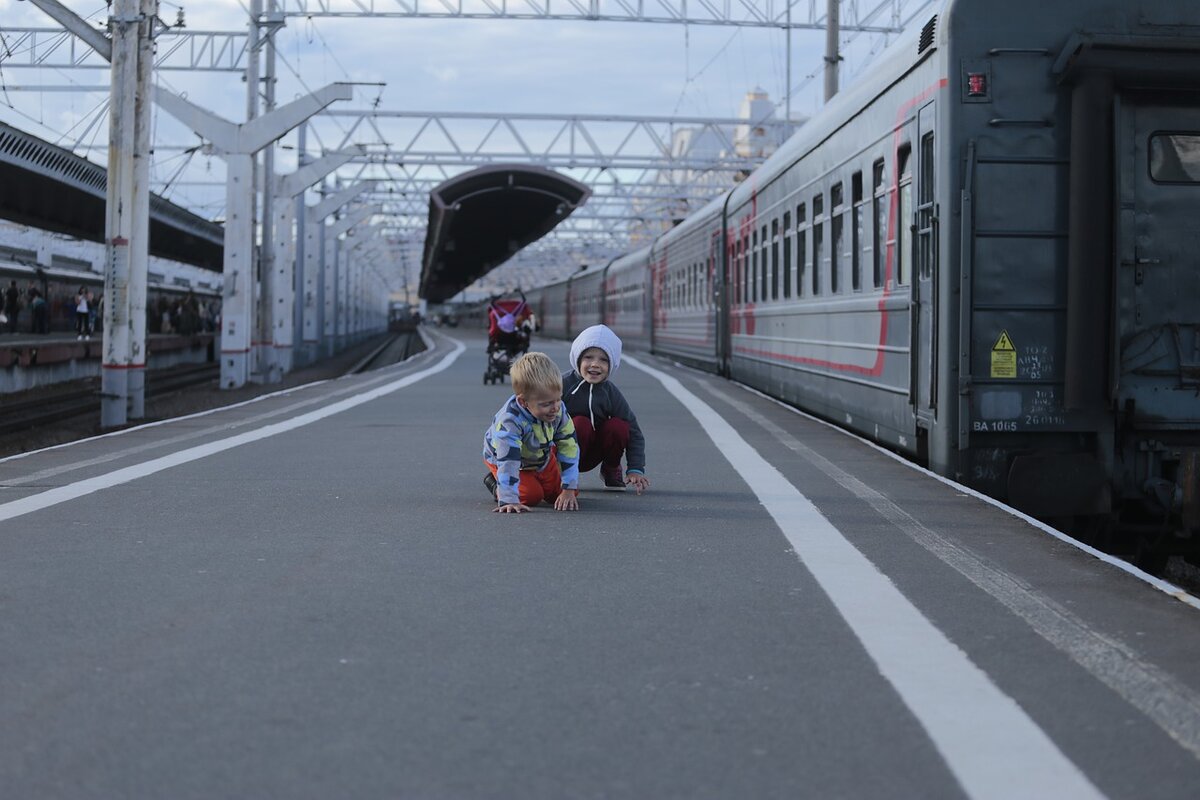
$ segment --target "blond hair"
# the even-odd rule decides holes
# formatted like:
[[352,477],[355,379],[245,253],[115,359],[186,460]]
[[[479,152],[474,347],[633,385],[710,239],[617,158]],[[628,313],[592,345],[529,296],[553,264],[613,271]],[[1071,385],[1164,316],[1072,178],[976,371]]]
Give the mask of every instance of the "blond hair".
[[532,392],[540,392],[562,394],[562,378],[557,366],[546,354],[539,352],[528,352],[517,359],[510,367],[511,384],[515,394],[524,396]]

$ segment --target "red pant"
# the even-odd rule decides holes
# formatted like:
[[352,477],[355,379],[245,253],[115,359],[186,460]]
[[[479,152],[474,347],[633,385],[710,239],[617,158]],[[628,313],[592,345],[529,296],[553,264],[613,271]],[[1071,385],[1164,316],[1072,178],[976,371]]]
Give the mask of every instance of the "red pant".
[[[556,448],[552,446],[549,464],[543,470],[522,469],[519,474],[518,494],[522,504],[532,507],[544,501],[552,504],[562,492],[562,480],[561,471],[557,458]],[[499,478],[497,466],[484,459],[484,463],[495,477]]]
[[602,472],[619,474],[621,467],[621,461],[629,441],[630,430],[629,423],[622,419],[612,418],[600,422],[594,430],[589,417],[580,415],[572,417],[580,450],[580,472],[586,472],[601,464]]

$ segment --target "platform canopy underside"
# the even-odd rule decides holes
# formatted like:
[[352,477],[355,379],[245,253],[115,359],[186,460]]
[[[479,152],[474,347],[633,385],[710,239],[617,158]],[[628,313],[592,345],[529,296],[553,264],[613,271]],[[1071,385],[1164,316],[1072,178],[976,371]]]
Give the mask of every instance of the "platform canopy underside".
[[430,302],[441,302],[450,298],[482,276],[549,232],[587,200],[591,191],[586,185],[544,168],[511,164],[485,166],[447,180],[433,190],[430,197],[429,218],[422,265],[420,296]]

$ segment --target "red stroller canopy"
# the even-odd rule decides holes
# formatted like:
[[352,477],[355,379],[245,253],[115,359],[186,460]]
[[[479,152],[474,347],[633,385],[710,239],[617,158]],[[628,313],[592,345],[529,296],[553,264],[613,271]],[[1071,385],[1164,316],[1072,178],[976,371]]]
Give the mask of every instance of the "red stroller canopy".
[[491,301],[488,316],[488,337],[493,337],[500,332],[511,333],[530,316],[531,312],[525,300],[521,299],[508,299]]

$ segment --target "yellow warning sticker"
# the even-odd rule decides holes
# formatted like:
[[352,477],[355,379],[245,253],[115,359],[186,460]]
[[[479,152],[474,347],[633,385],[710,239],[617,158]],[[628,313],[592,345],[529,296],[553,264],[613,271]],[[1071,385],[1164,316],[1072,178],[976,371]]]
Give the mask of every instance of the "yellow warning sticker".
[[1017,356],[1016,349],[1008,333],[1004,329],[991,349],[991,378],[1017,378]]

